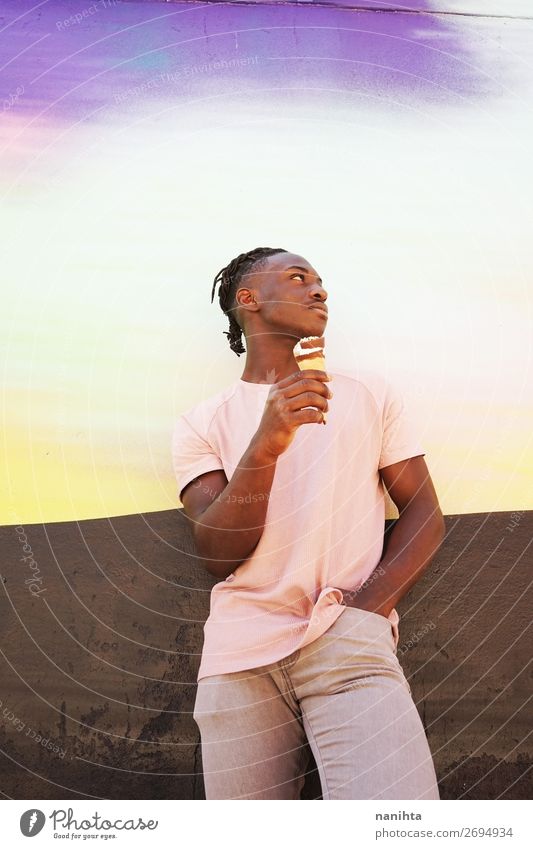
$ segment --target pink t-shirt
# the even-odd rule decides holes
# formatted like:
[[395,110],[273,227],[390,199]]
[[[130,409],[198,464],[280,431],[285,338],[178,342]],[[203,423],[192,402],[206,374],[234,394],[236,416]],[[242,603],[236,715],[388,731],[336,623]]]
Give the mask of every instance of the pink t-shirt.
[[[211,675],[253,668],[278,661],[322,635],[344,610],[341,589],[356,589],[371,575],[381,559],[384,539],[385,491],[378,470],[404,459],[425,454],[414,426],[409,420],[401,393],[384,377],[369,369],[337,369],[328,365],[332,393],[326,424],[301,424],[289,448],[278,458],[262,536],[252,554],[224,580],[216,583],[211,590],[210,613],[204,627],[204,642],[198,679]],[[229,481],[259,425],[271,384],[248,383],[240,379],[183,413],[176,422],[172,440],[172,455],[179,495],[189,482],[207,471],[223,469]],[[399,614],[394,608],[388,616],[397,647]]]

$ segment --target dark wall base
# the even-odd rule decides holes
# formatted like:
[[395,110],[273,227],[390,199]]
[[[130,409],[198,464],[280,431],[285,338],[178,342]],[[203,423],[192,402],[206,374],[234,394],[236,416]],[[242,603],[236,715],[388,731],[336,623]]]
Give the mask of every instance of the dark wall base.
[[[199,661],[212,579],[196,564],[190,532],[181,510],[117,518],[0,529],[2,592],[0,596],[0,791],[10,798],[204,799],[198,729],[192,717]],[[530,580],[531,558],[526,549],[532,536],[533,512],[447,516],[447,538],[429,570],[398,607],[401,618],[399,659],[409,680],[431,746],[443,799],[526,799],[532,796],[532,755],[527,706],[529,692],[527,636],[531,605],[525,594]],[[320,782],[311,754],[303,799],[320,798]]]

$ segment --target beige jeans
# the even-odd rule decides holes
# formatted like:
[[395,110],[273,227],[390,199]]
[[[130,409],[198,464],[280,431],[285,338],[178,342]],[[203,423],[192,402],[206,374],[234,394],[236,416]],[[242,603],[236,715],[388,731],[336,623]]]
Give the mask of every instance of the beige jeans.
[[248,670],[205,677],[199,681],[193,716],[200,730],[206,799],[299,799],[308,766],[309,746],[314,754],[320,777],[323,799],[439,799],[435,770],[425,732],[408,684],[396,655],[391,623],[382,615],[347,606],[330,628],[315,641],[278,662]]

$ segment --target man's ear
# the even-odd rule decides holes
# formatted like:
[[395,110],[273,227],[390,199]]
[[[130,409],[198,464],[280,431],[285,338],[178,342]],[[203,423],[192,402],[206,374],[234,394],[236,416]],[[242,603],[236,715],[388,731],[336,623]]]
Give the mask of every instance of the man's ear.
[[247,311],[257,311],[259,307],[257,300],[255,291],[241,286],[236,293],[236,301],[237,307]]

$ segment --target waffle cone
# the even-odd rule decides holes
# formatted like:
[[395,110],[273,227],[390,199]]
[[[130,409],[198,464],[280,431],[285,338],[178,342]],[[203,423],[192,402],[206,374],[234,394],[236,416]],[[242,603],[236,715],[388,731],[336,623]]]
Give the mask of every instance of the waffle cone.
[[[323,371],[326,371],[324,354],[320,351],[312,351],[312,352],[296,355],[296,360],[301,371],[302,370],[306,370],[315,369]],[[322,412],[324,424],[327,421],[326,414],[323,410]],[[302,343],[301,348],[305,350],[305,345]]]
[[301,358],[296,358],[300,369],[303,370],[315,369],[325,371],[325,359],[323,355],[315,354],[310,354]]

